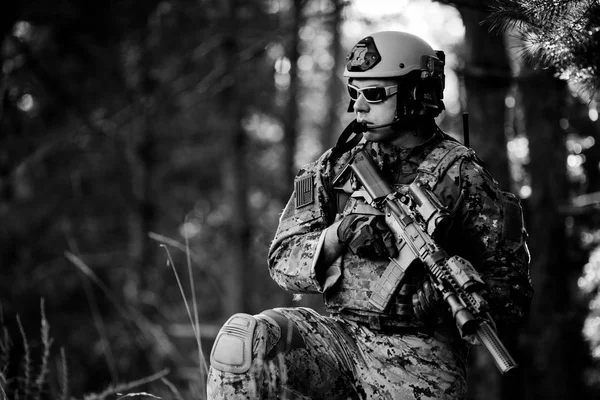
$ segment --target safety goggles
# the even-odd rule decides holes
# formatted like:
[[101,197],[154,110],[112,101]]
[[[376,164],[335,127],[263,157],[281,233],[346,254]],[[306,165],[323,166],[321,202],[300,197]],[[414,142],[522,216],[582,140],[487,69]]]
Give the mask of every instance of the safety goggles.
[[356,101],[362,92],[362,94],[368,103],[376,103],[381,102],[385,100],[398,92],[398,85],[394,85],[385,87],[379,87],[373,86],[369,87],[359,88],[349,83],[347,86],[350,97],[352,100]]

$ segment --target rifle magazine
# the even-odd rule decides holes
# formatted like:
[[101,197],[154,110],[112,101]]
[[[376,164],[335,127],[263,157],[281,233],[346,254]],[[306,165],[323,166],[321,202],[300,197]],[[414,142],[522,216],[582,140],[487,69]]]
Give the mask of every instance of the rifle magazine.
[[403,269],[397,261],[392,260],[388,265],[381,277],[374,283],[372,293],[369,299],[369,303],[379,310],[380,312],[384,312],[390,302],[392,297],[396,291],[405,275],[405,269]]

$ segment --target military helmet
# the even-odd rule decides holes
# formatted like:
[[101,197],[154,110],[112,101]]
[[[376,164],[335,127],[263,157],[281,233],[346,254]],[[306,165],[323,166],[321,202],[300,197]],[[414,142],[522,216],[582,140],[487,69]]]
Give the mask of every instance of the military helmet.
[[[410,33],[395,31],[383,31],[375,33],[360,40],[352,49],[347,57],[348,61],[344,73],[344,77],[361,78],[384,78],[404,76],[413,71],[419,70],[427,72],[431,58],[438,59],[438,53],[424,40]],[[443,60],[441,66],[443,69]]]
[[[418,103],[408,107],[416,111],[407,110],[410,113],[416,112],[421,113],[421,109],[427,109],[429,114],[437,115],[444,107],[442,100],[444,85],[444,70],[445,56],[443,51],[436,51],[424,40],[412,34],[398,31],[381,31],[361,39],[352,49],[346,58],[347,62],[343,75],[348,78],[393,78],[400,79],[406,76],[416,85],[405,96]],[[353,101],[351,101],[348,111],[352,110]]]

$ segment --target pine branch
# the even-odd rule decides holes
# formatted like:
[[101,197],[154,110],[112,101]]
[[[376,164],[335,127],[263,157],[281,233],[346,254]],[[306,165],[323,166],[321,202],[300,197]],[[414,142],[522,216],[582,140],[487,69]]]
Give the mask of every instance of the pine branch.
[[487,20],[494,30],[502,32],[517,32],[523,44],[523,56],[525,61],[538,67],[555,69],[558,76],[580,86],[581,90],[580,95],[584,98],[591,99],[600,93],[600,2],[596,0],[571,1],[567,0],[496,0],[492,7],[492,12]]

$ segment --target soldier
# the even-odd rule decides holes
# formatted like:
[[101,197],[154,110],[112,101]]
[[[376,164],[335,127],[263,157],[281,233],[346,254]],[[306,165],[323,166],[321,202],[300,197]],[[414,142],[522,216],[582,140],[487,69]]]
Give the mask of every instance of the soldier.
[[461,338],[451,316],[419,261],[411,264],[389,304],[383,312],[370,302],[375,286],[398,248],[381,212],[368,204],[360,194],[360,184],[347,165],[359,148],[367,151],[393,189],[402,192],[415,179],[427,184],[450,212],[452,222],[437,230],[434,238],[449,255],[458,255],[470,261],[486,282],[486,299],[500,335],[516,329],[527,314],[532,294],[528,270],[529,258],[520,204],[515,197],[501,191],[476,154],[438,129],[434,119],[443,110],[444,54],[412,34],[384,30],[360,40],[350,52],[344,74],[348,78],[349,110],[357,117],[342,134],[336,146],[323,154],[318,160],[301,168],[295,180],[294,192],[285,209],[269,251],[268,264],[272,278],[289,293],[322,293],[328,317],[303,307],[270,309],[256,315],[236,314],[224,324],[213,346],[208,381],[208,399],[463,399],[466,394],[466,354],[474,337]]

